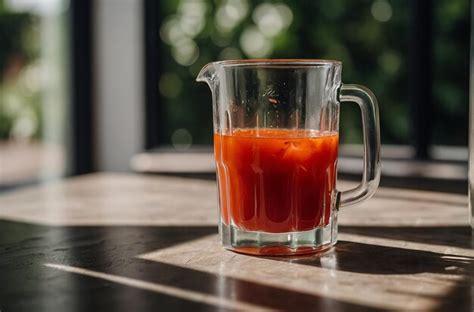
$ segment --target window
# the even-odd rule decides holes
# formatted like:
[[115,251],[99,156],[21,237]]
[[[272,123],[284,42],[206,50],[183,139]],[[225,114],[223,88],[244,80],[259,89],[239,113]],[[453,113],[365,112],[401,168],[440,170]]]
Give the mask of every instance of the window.
[[433,49],[433,105],[435,110],[433,124],[432,143],[438,145],[453,145],[466,146],[468,141],[468,120],[469,112],[468,108],[469,96],[469,50],[470,8],[469,1],[436,1],[433,11],[434,24]]
[[63,175],[66,171],[66,143],[67,124],[65,120],[69,108],[68,77],[67,65],[68,45],[63,39],[67,34],[67,24],[65,18],[67,11],[67,1],[46,1],[42,2],[30,1],[0,0],[0,152],[0,187]]
[[23,0],[0,0],[0,190],[19,185],[91,170],[90,135],[90,78],[89,29],[90,1],[49,0],[45,1]]
[[[380,0],[360,1],[338,0],[304,1],[275,1],[259,2],[240,0],[207,1],[203,0],[182,0],[177,1],[160,1],[158,5],[145,0],[148,6],[145,30],[147,34],[147,69],[149,73],[147,94],[149,111],[155,112],[148,117],[147,147],[172,146],[176,149],[184,149],[212,143],[210,92],[205,85],[195,83],[195,78],[200,68],[210,61],[241,58],[319,58],[340,59],[343,63],[343,82],[358,83],[370,87],[379,99],[383,144],[412,145],[423,150],[423,142],[441,145],[466,145],[468,120],[469,22],[469,1],[394,1]],[[361,143],[360,115],[355,106],[348,105],[341,109],[341,143]]]

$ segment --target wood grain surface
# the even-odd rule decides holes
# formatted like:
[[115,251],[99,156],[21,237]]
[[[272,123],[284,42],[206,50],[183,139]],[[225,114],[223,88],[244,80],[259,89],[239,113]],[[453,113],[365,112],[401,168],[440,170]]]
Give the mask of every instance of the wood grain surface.
[[[40,310],[77,311],[96,309],[119,310],[189,310],[311,310],[320,311],[435,310],[472,311],[474,304],[474,255],[468,218],[467,198],[462,195],[383,188],[368,203],[340,210],[339,241],[335,248],[323,254],[299,257],[251,257],[224,250],[219,245],[217,233],[217,199],[215,181],[144,175],[102,173],[53,182],[0,195],[0,311]],[[351,187],[350,183],[340,182],[340,189]]]

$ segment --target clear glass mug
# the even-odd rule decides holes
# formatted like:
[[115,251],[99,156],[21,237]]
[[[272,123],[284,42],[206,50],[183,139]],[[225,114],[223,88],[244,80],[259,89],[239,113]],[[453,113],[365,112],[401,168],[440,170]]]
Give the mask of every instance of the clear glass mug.
[[[206,82],[212,91],[214,140],[220,210],[219,231],[223,247],[239,252],[260,255],[292,255],[319,252],[332,246],[337,240],[337,215],[339,208],[359,203],[371,197],[377,189],[380,177],[380,139],[378,109],[375,96],[367,88],[356,85],[342,85],[341,80],[341,62],[329,60],[278,60],[266,59],[215,62],[205,65],[196,80]],[[341,192],[336,189],[337,161],[340,102],[355,102],[361,107],[364,147],[364,165],[361,185],[353,189]]]

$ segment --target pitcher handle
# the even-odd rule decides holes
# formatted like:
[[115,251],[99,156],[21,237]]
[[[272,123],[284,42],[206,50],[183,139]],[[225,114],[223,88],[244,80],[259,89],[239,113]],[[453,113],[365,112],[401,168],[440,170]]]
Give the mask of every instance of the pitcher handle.
[[380,157],[380,134],[379,117],[377,100],[373,93],[367,88],[363,86],[352,84],[343,84],[340,90],[340,102],[354,102],[358,104],[361,110],[362,120],[364,149],[363,162],[363,173],[361,183],[356,187],[352,189],[340,192],[340,207],[351,206],[368,199],[374,194],[379,184],[381,172]]

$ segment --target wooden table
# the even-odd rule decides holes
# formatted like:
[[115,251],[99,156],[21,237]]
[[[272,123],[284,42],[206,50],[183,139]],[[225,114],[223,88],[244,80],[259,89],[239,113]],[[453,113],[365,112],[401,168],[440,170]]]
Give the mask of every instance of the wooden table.
[[279,258],[250,257],[223,250],[219,245],[216,226],[217,215],[215,182],[171,177],[112,174],[97,174],[50,183],[0,195],[0,311],[82,311],[193,310],[324,310],[328,311],[410,310],[472,311],[474,292],[473,284],[474,258],[468,221],[467,200],[465,196],[384,188],[368,203],[341,211],[339,241],[335,248],[322,255]]

